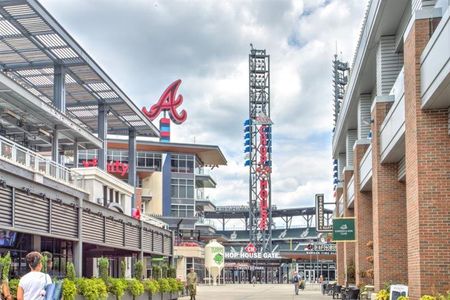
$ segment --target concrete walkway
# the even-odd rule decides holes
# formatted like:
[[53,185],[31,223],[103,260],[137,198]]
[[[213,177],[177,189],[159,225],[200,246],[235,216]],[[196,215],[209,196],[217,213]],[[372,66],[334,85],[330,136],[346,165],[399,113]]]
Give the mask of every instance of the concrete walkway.
[[[330,296],[323,296],[320,292],[319,285],[307,285],[305,291],[300,291],[298,296],[294,294],[294,288],[292,284],[258,284],[254,286],[250,284],[227,284],[229,285],[213,286],[199,286],[197,290],[197,295],[196,300],[285,300],[289,299],[324,300],[333,298]],[[191,299],[188,297],[179,298],[185,300]]]

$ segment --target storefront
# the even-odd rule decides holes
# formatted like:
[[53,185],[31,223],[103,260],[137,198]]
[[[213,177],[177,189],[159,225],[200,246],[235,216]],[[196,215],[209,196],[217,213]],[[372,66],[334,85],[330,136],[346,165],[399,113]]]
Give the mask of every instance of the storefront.
[[306,262],[297,262],[297,268],[298,274],[304,278],[308,282],[317,282],[321,275],[325,281],[331,280],[335,280],[335,274],[336,266],[335,262],[331,261],[316,261]]

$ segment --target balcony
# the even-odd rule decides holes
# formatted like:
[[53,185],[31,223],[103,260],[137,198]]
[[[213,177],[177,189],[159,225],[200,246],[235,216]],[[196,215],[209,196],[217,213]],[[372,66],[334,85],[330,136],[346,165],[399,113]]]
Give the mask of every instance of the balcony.
[[83,189],[82,175],[77,172],[40,155],[35,152],[9,140],[2,136],[0,136],[0,160],[3,160],[28,170],[34,172],[34,180],[43,183],[43,176],[78,189]]
[[355,192],[354,181],[354,176],[352,176],[347,185],[347,208],[353,208],[354,206],[354,196]]
[[450,9],[447,9],[427,45],[422,53],[421,58],[420,76],[421,80],[420,84],[421,94],[422,108],[426,109],[445,108],[450,107],[450,53],[449,49],[450,41]]
[[390,95],[394,97],[394,102],[383,122],[381,126],[380,146],[381,156],[381,163],[392,163],[397,162],[404,156],[405,142],[405,117],[404,82],[404,72],[403,68],[400,72],[392,89]]
[[339,217],[343,217],[344,211],[344,199],[342,194],[338,201],[337,206],[338,206],[337,211],[337,216]]
[[365,153],[361,161],[360,170],[360,191],[371,191],[372,189],[372,146],[369,146],[369,147]]

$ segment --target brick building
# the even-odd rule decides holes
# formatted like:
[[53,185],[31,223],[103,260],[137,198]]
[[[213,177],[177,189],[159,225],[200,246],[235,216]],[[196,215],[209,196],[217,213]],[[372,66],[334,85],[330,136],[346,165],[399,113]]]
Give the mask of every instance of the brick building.
[[356,241],[343,243],[337,246],[338,283],[374,284],[377,291],[387,282],[408,284],[411,299],[418,299],[421,295],[447,291],[450,287],[450,201],[450,108],[450,16],[449,1],[411,0],[370,0],[368,6],[354,59],[350,66],[349,77],[343,79],[346,85],[341,101],[336,101],[337,116],[333,140],[333,158],[337,160],[336,197],[336,217],[356,217]]

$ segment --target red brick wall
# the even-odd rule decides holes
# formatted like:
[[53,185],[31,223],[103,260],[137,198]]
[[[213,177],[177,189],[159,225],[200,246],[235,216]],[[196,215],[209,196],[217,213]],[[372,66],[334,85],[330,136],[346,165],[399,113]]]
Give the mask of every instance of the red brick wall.
[[354,172],[355,192],[354,209],[355,219],[356,238],[357,240],[355,244],[355,262],[356,284],[372,284],[374,281],[366,276],[360,276],[361,271],[366,271],[369,269],[373,269],[373,264],[368,262],[366,258],[373,255],[373,250],[366,246],[369,241],[373,241],[372,220],[372,192],[360,192],[360,165],[363,157],[368,148],[369,144],[356,144],[354,151],[354,164],[355,168]]
[[372,111],[372,116],[374,120],[372,127],[373,136],[372,143],[372,193],[374,256],[374,281],[375,289],[378,290],[383,287],[384,283],[391,281],[398,283],[407,283],[407,258],[405,254],[407,250],[406,231],[406,197],[405,184],[398,181],[398,163],[386,164],[381,164],[380,151],[380,134],[379,129],[392,103],[376,103]]
[[430,24],[428,20],[416,20],[405,42],[404,50],[405,60],[405,100],[406,132],[405,137],[406,159],[408,234],[408,277],[411,299],[418,299],[421,295],[436,292],[443,292],[450,289],[450,171],[450,138],[448,134],[448,109],[421,110],[420,87],[420,56],[429,39]]
[[[343,187],[344,209],[344,217],[354,217],[354,212],[353,208],[347,208],[347,195],[348,193],[347,186],[350,180],[353,175],[353,170],[345,170],[344,173],[343,180],[344,178]],[[355,265],[355,242],[344,242],[344,271],[346,272],[348,265]],[[350,278],[344,278],[346,279],[345,283],[355,283],[354,280],[347,280]]]
[[[345,274],[344,253],[344,243],[340,242],[339,242],[337,243],[336,244],[336,266],[337,278],[338,284],[343,285],[345,284]],[[343,188],[337,188],[336,193],[336,206],[337,208],[338,201],[341,196],[343,192]]]

